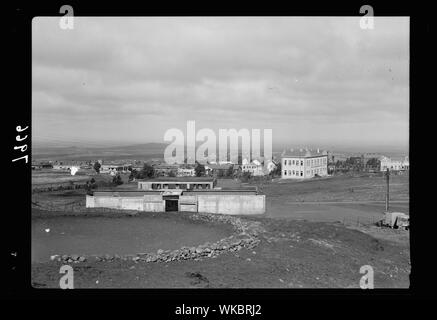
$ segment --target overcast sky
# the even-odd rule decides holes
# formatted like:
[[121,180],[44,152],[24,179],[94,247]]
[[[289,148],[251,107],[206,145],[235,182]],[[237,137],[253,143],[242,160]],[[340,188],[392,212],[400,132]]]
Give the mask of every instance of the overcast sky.
[[59,27],[59,18],[34,18],[32,26],[32,116],[33,138],[35,142],[77,145],[96,145],[107,142],[115,144],[153,142],[162,142],[166,130],[175,127],[185,130],[187,120],[196,120],[196,129],[210,128],[218,132],[218,128],[273,128],[273,142],[292,145],[307,143],[323,146],[327,144],[408,145],[409,113],[409,18],[376,18],[373,30],[360,30],[359,17],[269,18],[190,18],[74,18],[74,30],[64,30]]

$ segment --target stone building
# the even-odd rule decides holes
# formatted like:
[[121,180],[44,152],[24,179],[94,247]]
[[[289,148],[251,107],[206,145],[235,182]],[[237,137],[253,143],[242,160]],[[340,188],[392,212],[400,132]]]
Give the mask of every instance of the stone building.
[[384,172],[388,169],[391,171],[405,171],[409,170],[410,165],[409,162],[409,157],[407,156],[403,158],[390,158],[384,156],[380,158],[380,170]]
[[312,178],[316,176],[327,176],[328,172],[327,168],[328,156],[326,151],[320,152],[320,150],[314,151],[299,149],[301,150],[291,150],[290,152],[282,154],[282,172],[281,177],[284,179],[303,179]]

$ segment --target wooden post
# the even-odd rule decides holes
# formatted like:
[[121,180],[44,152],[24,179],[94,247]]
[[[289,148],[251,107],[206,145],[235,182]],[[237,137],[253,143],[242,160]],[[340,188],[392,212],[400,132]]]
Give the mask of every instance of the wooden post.
[[387,185],[386,190],[386,212],[390,211],[389,210],[389,179],[390,173],[389,168],[387,168],[386,172],[385,176],[386,174],[386,187]]

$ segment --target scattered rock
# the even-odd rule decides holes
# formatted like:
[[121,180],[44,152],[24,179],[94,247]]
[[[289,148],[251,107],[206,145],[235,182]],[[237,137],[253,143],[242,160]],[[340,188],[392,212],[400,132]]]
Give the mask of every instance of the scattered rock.
[[61,256],[57,255],[54,255],[50,256],[50,259],[51,261],[58,260],[58,258]]
[[[123,261],[131,260],[135,262],[141,261],[148,262],[167,262],[191,259],[195,260],[199,260],[204,257],[216,258],[218,254],[227,251],[235,252],[244,248],[251,249],[257,246],[261,241],[256,237],[264,231],[259,222],[248,221],[232,216],[213,214],[197,213],[190,216],[191,219],[196,220],[217,223],[228,223],[232,225],[237,233],[213,243],[207,242],[196,247],[188,247],[184,246],[177,250],[168,250],[158,249],[156,254],[142,253],[135,255],[125,255],[121,256],[117,254],[111,255],[107,254],[100,256],[95,256],[96,261],[110,261],[122,259]],[[53,255],[50,260],[58,259],[67,262],[83,262],[87,260],[84,256],[74,255],[70,256],[66,255],[61,256]],[[257,254],[254,250],[252,253]],[[378,249],[381,250],[378,245]]]

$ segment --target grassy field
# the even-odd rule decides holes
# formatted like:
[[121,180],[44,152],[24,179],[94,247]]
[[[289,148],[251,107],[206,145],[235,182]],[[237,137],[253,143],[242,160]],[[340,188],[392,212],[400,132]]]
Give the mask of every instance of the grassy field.
[[[37,209],[58,210],[80,210],[85,208],[86,194],[86,190],[82,188],[83,189],[62,190],[43,192],[36,192],[32,193],[32,207]],[[63,177],[66,181],[70,181],[74,183],[84,183],[92,178],[95,180],[98,187],[96,190],[102,189],[123,188],[132,188],[133,184],[125,184],[115,187],[112,183],[113,176],[105,174],[85,176],[84,175],[65,177],[64,178],[65,173],[48,172],[49,179],[54,179],[54,177],[58,177],[57,183],[42,183],[45,174],[41,174],[40,184],[32,184],[32,188],[38,188],[51,186],[52,187],[63,185],[69,185],[71,182],[65,183]],[[127,180],[127,175],[123,175],[123,180]],[[49,182],[53,180],[45,180]]]
[[38,186],[47,185],[51,185],[67,183],[72,182],[81,182],[86,181],[90,179],[89,174],[80,171],[73,176],[67,171],[56,170],[50,169],[43,170],[32,170],[32,185]]
[[[297,202],[344,201],[385,201],[386,181],[384,177],[376,175],[364,175],[358,176],[342,175],[318,179],[313,179],[305,181],[299,181],[281,180],[277,182],[265,184],[261,186],[262,190],[269,198]],[[409,200],[409,175],[390,176],[390,198],[393,200]]]
[[[311,221],[317,221],[340,222],[351,225],[358,224],[371,224],[383,218],[383,213],[385,209],[385,197],[386,185],[385,178],[377,174],[371,175],[367,174],[362,176],[344,175],[301,181],[278,180],[274,182],[268,182],[258,183],[259,190],[266,195],[266,217],[279,218],[303,219]],[[390,210],[409,213],[409,175],[404,175],[390,176]]]

